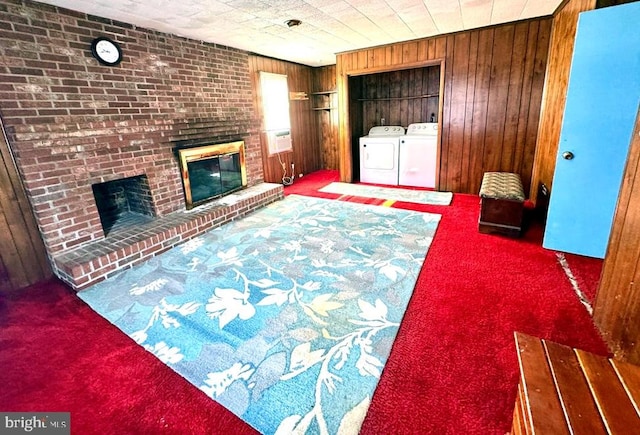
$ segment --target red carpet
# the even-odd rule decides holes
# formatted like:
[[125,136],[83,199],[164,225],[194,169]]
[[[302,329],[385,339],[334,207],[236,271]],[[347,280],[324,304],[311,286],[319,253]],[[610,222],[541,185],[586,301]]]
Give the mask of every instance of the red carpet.
[[11,296],[3,295],[0,303],[0,411],[14,411],[71,412],[72,434],[153,434],[157,433],[196,434],[255,434],[254,430],[202,393],[92,310],[65,286],[55,281],[31,287]]
[[[516,330],[601,354],[607,351],[583,306],[578,301],[553,252],[541,248],[541,228],[533,226],[521,240],[477,233],[478,197],[470,195],[455,195],[451,206],[432,206],[395,202],[394,207],[439,213],[443,216],[362,429],[362,434],[503,434],[509,430],[517,384],[517,363],[512,333]],[[96,314],[56,281],[35,286],[0,299],[0,386],[0,411],[71,411],[72,433],[172,433],[233,434],[253,433],[252,429],[208,398]],[[308,175],[286,188],[286,193],[308,194],[336,199],[340,196],[314,192],[338,177],[336,171],[322,171]],[[339,199],[366,202],[363,198],[344,198]]]
[[591,303],[593,305],[597,291],[597,287],[599,282],[603,264],[603,260],[589,257],[566,253],[565,258],[569,267],[577,282],[579,288]]

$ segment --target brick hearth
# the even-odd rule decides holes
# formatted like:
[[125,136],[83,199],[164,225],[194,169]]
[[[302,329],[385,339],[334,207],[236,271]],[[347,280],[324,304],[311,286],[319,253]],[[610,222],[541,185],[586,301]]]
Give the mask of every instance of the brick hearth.
[[77,249],[53,257],[53,264],[59,277],[76,290],[80,290],[134,265],[140,263],[204,232],[245,215],[272,202],[283,198],[283,188],[280,184],[263,183],[219,199],[189,211],[178,212],[156,219],[150,223],[119,231],[105,239],[85,245]]

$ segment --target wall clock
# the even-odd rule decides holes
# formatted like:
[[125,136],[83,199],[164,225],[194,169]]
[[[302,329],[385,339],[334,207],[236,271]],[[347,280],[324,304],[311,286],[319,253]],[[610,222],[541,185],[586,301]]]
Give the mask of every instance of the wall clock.
[[92,40],[91,47],[92,54],[102,65],[113,66],[119,64],[122,59],[122,51],[118,43],[106,37],[99,37]]

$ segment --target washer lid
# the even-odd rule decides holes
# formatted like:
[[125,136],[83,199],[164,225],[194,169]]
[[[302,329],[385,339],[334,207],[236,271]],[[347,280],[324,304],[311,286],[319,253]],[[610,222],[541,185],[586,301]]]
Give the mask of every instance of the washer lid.
[[437,136],[438,128],[438,123],[414,123],[409,125],[407,130],[406,135]]
[[390,136],[400,136],[405,134],[405,129],[401,126],[373,126],[369,131],[369,136],[379,137]]

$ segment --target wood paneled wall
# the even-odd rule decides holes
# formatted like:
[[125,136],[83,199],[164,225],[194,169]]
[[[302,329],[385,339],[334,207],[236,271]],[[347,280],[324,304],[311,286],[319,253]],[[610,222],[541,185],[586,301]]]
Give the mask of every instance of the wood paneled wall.
[[21,182],[4,132],[4,128],[0,118],[0,292],[16,290],[49,278],[52,274],[38,229],[23,187]]
[[596,0],[570,0],[563,5],[554,16],[544,89],[543,99],[532,178],[532,188],[530,192],[530,197],[534,202],[537,200],[538,186],[542,183],[551,188],[556,164],[556,160],[563,118],[575,37],[579,13],[588,10],[592,10],[595,6]]
[[355,113],[350,106],[349,77],[388,71],[422,67],[443,61],[444,85],[440,121],[441,129],[439,190],[478,194],[483,173],[487,171],[506,171],[520,173],[526,190],[530,184],[551,25],[551,18],[541,18],[425,39],[339,54],[337,58],[338,90],[340,110],[340,160],[341,180],[351,182],[353,174],[353,146],[357,147],[356,136],[351,129],[354,122],[350,119]]
[[594,320],[610,348],[616,357],[640,365],[640,293],[636,287],[640,280],[640,207],[640,112],[639,110],[631,143],[607,251],[594,307]]
[[293,144],[293,152],[286,152],[279,155],[269,156],[265,135],[261,134],[264,182],[282,183],[283,169],[281,162],[285,165],[287,176],[291,176],[291,163],[294,163],[296,176],[301,173],[306,174],[321,169],[320,156],[320,149],[314,113],[311,109],[311,96],[313,89],[313,68],[298,64],[256,55],[249,55],[249,66],[252,77],[252,85],[257,113],[261,115],[260,90],[258,75],[260,71],[287,75],[289,92],[304,92],[310,97],[305,100],[290,100],[291,131]]
[[[335,170],[339,169],[338,148],[338,114],[336,84],[336,65],[313,68],[313,86],[312,105],[315,112],[321,157],[321,165],[323,169],[331,169]],[[320,107],[330,107],[327,109],[320,109]]]

